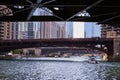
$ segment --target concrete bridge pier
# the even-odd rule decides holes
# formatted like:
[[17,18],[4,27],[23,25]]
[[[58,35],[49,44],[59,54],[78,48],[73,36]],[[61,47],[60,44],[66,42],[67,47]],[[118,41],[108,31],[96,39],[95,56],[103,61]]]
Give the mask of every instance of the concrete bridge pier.
[[120,38],[116,38],[115,40],[114,38],[113,44],[114,42],[113,47],[114,51],[113,52],[113,61],[120,61]]
[[41,53],[41,48],[39,47],[37,48],[24,48],[23,50],[23,54],[30,54],[28,55],[32,54],[37,57],[39,57]]

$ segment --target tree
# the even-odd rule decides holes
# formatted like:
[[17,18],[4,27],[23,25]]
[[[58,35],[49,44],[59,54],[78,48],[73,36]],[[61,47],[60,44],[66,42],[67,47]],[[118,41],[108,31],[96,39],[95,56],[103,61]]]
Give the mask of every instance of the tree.
[[14,55],[15,54],[19,54],[22,53],[22,49],[17,49],[13,50]]

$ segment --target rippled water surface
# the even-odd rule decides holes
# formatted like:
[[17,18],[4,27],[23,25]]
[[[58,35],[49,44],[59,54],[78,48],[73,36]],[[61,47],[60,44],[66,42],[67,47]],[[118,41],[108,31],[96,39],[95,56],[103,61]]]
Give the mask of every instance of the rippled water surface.
[[47,61],[0,61],[0,80],[120,80],[120,63],[116,62],[101,62],[98,64],[90,64],[87,62],[65,62]]

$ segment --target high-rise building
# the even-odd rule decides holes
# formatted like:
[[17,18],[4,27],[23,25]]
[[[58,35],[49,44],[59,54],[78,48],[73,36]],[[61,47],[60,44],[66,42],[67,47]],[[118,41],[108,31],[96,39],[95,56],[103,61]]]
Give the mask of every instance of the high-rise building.
[[[7,40],[5,39],[10,39],[8,40],[12,39],[12,34],[13,30],[12,32],[13,27],[12,29],[13,25],[12,27],[12,22],[0,22],[0,39]],[[0,5],[0,16],[8,16],[12,15],[12,10],[10,9],[5,5]]]
[[67,22],[67,23],[66,27],[67,25],[66,32],[66,37],[69,38],[89,38],[96,37],[100,37],[100,26],[95,23],[81,22]]
[[72,38],[73,36],[73,22],[66,22],[66,38]]
[[39,22],[14,22],[14,27],[13,31],[14,29],[14,35],[13,33],[14,37],[13,35],[14,38],[12,39],[36,39],[40,38],[40,33]]
[[40,35],[42,35],[39,37],[44,38],[65,38],[66,33],[65,32],[66,28],[65,30],[66,26],[64,23],[66,22],[41,22],[40,31],[41,29],[40,33],[41,31]]
[[7,40],[11,40],[12,38],[13,33],[13,29],[12,22],[0,22],[0,39]]
[[66,25],[66,38],[84,38],[84,34],[85,36],[84,31],[84,22],[67,22]]
[[28,33],[28,39],[35,39],[36,34],[35,36],[35,34],[36,30],[34,29],[36,29],[33,22],[28,22],[28,31],[27,29]]
[[101,28],[100,25],[97,24],[93,22],[85,22],[85,38],[100,37],[101,31],[100,33]]
[[27,24],[26,24],[23,22],[14,22],[13,25],[14,23],[13,35],[13,39],[27,39],[28,35],[27,30]]
[[85,33],[84,35],[84,27],[85,29],[84,24],[84,22],[73,22],[73,38],[84,38]]
[[101,27],[101,37],[106,38],[119,38],[120,36],[120,27],[118,26],[114,27],[116,26],[111,26],[106,24],[102,24]]
[[[65,22],[40,22],[40,38],[65,38],[66,24]],[[43,16],[48,15],[53,15],[50,13],[52,13],[49,9],[45,8],[43,9],[39,9],[40,13],[40,15],[45,15]]]
[[[47,38],[65,38],[66,32],[65,33],[66,29],[66,23],[64,22],[15,22],[14,25],[14,39],[32,39]],[[34,15],[52,15],[48,12],[50,12],[49,9],[47,9],[43,10],[39,8],[35,11]]]
[[[20,33],[19,29],[20,30],[22,31],[22,36],[24,34],[25,38],[32,39],[36,39],[41,38],[42,39],[57,38],[65,38],[66,32],[65,33],[66,29],[66,23],[64,22],[28,22],[30,23],[26,22],[28,23],[22,25],[21,28],[22,26],[26,29],[23,29],[23,32],[22,29],[18,28],[18,30]],[[49,11],[50,10],[46,9],[48,12],[45,11],[41,9],[36,9],[39,11],[35,11],[34,15],[50,15],[50,13],[48,13]],[[38,49],[34,48],[29,49],[31,48],[27,49],[23,49],[23,52],[24,50],[26,54],[29,50],[35,50],[35,51]],[[26,32],[23,33],[24,30]],[[22,24],[21,22],[19,25]],[[20,36],[21,34],[21,33],[19,34]],[[40,50],[39,47],[38,50]],[[40,52],[37,53],[40,54]],[[27,26],[26,28],[24,27]],[[38,14],[35,14],[36,13]]]

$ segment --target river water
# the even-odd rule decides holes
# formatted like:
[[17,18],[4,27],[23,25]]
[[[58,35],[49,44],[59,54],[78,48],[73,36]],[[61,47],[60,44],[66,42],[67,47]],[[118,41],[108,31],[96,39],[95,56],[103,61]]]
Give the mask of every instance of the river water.
[[101,62],[98,64],[91,64],[87,62],[71,62],[53,61],[9,61],[1,60],[0,63],[0,80],[120,80],[120,63],[118,62]]

